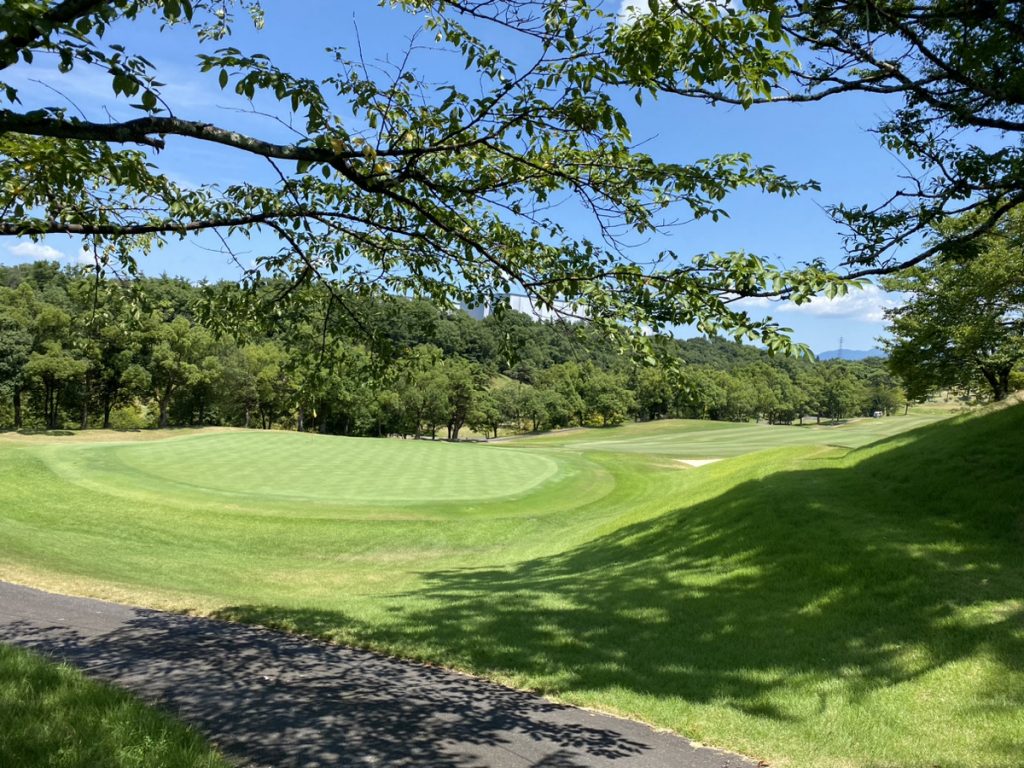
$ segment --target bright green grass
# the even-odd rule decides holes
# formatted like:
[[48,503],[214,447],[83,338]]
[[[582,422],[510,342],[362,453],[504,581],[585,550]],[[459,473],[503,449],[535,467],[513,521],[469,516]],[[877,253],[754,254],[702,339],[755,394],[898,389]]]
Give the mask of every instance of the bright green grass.
[[[864,421],[827,430],[672,422],[582,432],[495,446],[460,446],[233,432],[135,445],[0,444],[0,575],[57,589],[202,610],[434,661],[666,726],[698,740],[788,766],[882,768],[1020,768],[1024,731],[1024,406],[934,425],[866,446],[874,438],[936,418],[932,415]],[[429,499],[430,472],[413,471],[412,451],[451,450],[450,472],[480,462],[456,500]],[[344,493],[354,482],[316,471],[321,459],[343,469],[366,450],[378,451],[378,497]],[[534,458],[547,474],[515,495],[484,498],[506,461],[525,467]],[[742,451],[742,431],[784,447],[682,470],[669,458],[698,458]],[[824,448],[807,434],[834,436],[861,449]],[[408,490],[403,503],[388,501],[401,474]]]
[[827,423],[788,426],[746,423],[667,420],[652,423],[632,424],[613,429],[576,430],[520,439],[535,445],[571,447],[578,450],[665,455],[697,459],[730,457],[787,445],[824,445],[849,448],[861,446],[950,416],[947,410],[934,408],[919,408],[912,415],[877,419],[861,419],[834,425]]
[[51,446],[50,463],[60,466],[72,481],[87,477],[116,476],[120,487],[159,485],[162,493],[199,491],[205,495],[258,497],[265,500],[278,499],[359,504],[439,502],[490,499],[522,495],[558,474],[558,463],[542,455],[522,450],[505,452],[483,451],[470,444],[408,440],[404,441],[340,438],[294,433],[235,432],[177,438],[165,441],[117,445]]
[[81,673],[66,665],[51,664],[34,654],[7,646],[0,646],[0,766],[7,768],[227,768],[228,764],[195,732],[168,716],[143,704],[128,694],[86,679]]

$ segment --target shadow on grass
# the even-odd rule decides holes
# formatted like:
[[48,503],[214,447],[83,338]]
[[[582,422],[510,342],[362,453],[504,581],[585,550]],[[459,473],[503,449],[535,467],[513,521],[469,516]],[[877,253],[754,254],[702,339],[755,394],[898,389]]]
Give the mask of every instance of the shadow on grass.
[[[0,584],[0,595],[13,607],[0,616],[0,639],[73,663],[91,675],[128,689],[202,730],[226,755],[241,764],[293,768],[366,765],[450,768],[596,768],[600,766],[722,768],[752,766],[747,761],[689,745],[686,741],[618,720],[564,707],[533,696],[437,668],[398,661],[366,651],[351,650],[207,619],[57,598],[25,588]],[[0,765],[4,756],[4,735],[0,732]],[[78,629],[62,625],[70,620]]]
[[67,437],[73,436],[77,433],[73,431],[64,429],[36,429],[24,428],[22,429],[13,430],[13,433],[24,436],[38,436]]
[[226,764],[198,734],[156,710],[148,708],[124,693],[89,681],[67,667],[50,664],[40,658],[0,645],[0,765],[33,767],[56,766],[63,768],[138,768],[142,766],[160,766],[164,768],[229,768]]
[[[717,498],[628,528],[558,555],[524,562],[513,568],[441,571],[422,574],[423,586],[415,595],[389,598],[392,621],[369,625],[335,611],[242,605],[223,612],[225,617],[386,648],[492,674],[523,675],[544,692],[615,689],[696,703],[724,704],[750,715],[785,722],[807,716],[806,702],[795,710],[779,694],[810,681],[839,681],[838,689],[817,694],[822,712],[831,694],[855,701],[876,690],[918,677],[947,664],[984,654],[1012,672],[1024,672],[1024,406],[997,411],[956,424],[938,424],[893,438],[853,458],[849,466],[798,464],[794,469],[738,484]],[[1024,708],[1024,691],[996,679],[992,691],[977,691],[1002,715]]]

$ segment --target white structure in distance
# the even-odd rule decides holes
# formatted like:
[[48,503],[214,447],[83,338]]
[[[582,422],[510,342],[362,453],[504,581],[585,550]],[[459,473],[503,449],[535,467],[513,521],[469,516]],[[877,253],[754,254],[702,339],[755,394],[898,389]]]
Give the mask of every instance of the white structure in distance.
[[[575,311],[569,303],[556,301],[553,308],[541,307],[534,304],[530,297],[520,294],[507,294],[498,300],[507,305],[509,309],[525,314],[539,321],[549,321],[562,320],[573,323],[582,321],[585,310],[577,308]],[[482,320],[494,313],[494,307],[489,301],[471,308],[462,302],[459,307],[475,319]]]

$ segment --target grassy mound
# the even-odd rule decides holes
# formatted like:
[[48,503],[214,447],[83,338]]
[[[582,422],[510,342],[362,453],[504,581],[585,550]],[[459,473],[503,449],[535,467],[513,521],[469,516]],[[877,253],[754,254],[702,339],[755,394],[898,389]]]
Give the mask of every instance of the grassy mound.
[[146,706],[130,695],[91,681],[69,666],[50,664],[33,653],[0,645],[0,765],[23,768],[227,768],[228,764],[196,733],[170,717]]
[[[666,457],[693,457],[695,443],[730,429],[689,423],[653,425],[645,453],[642,427],[567,435],[517,444],[558,467],[553,476],[516,497],[408,504],[313,504],[256,495],[213,497],[152,481],[121,489],[67,477],[67,461],[51,446],[0,451],[0,483],[1,573],[46,585],[155,603],[171,603],[439,662],[662,725],[704,742],[767,759],[772,765],[930,768],[935,765],[1019,768],[1024,726],[1024,508],[1019,488],[1024,462],[1024,407],[1015,407],[906,432],[854,450],[809,445],[800,428],[761,429],[789,446],[734,458],[695,470],[672,467]],[[880,426],[871,421],[826,433],[833,444],[864,444]],[[465,446],[504,458],[510,448]],[[206,438],[163,443],[194,449]],[[629,450],[603,446],[625,436]]]

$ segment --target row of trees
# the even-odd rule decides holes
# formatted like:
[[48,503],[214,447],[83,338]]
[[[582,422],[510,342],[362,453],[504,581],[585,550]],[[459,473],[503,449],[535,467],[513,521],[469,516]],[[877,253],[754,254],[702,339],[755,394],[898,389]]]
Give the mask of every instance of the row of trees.
[[[899,374],[911,396],[923,396],[940,387],[989,392],[994,400],[1001,400],[1024,382],[1014,378],[1024,358],[1024,214],[1014,211],[984,235],[947,247],[943,256],[886,280],[887,288],[907,294],[907,302],[886,312],[891,336],[886,343],[891,368]],[[940,226],[950,241],[978,225],[976,214],[947,219]]]
[[428,302],[382,297],[341,297],[322,284],[303,288],[287,302],[277,302],[276,287],[267,286],[267,301],[280,315],[269,323],[211,316],[203,307],[222,306],[233,285],[199,286],[168,278],[120,282],[95,280],[89,274],[42,262],[0,270],[0,425],[11,427],[126,427],[219,424],[266,428],[279,427],[344,434],[460,437],[466,428],[495,437],[503,427],[524,431],[585,424],[615,424],[629,418],[683,417],[792,423],[810,415],[834,419],[899,408],[903,394],[881,363],[817,363],[769,356],[765,351],[720,340],[661,341],[664,355],[678,359],[676,367],[640,367],[588,326],[538,322],[512,312],[478,321],[459,311],[442,312]]

